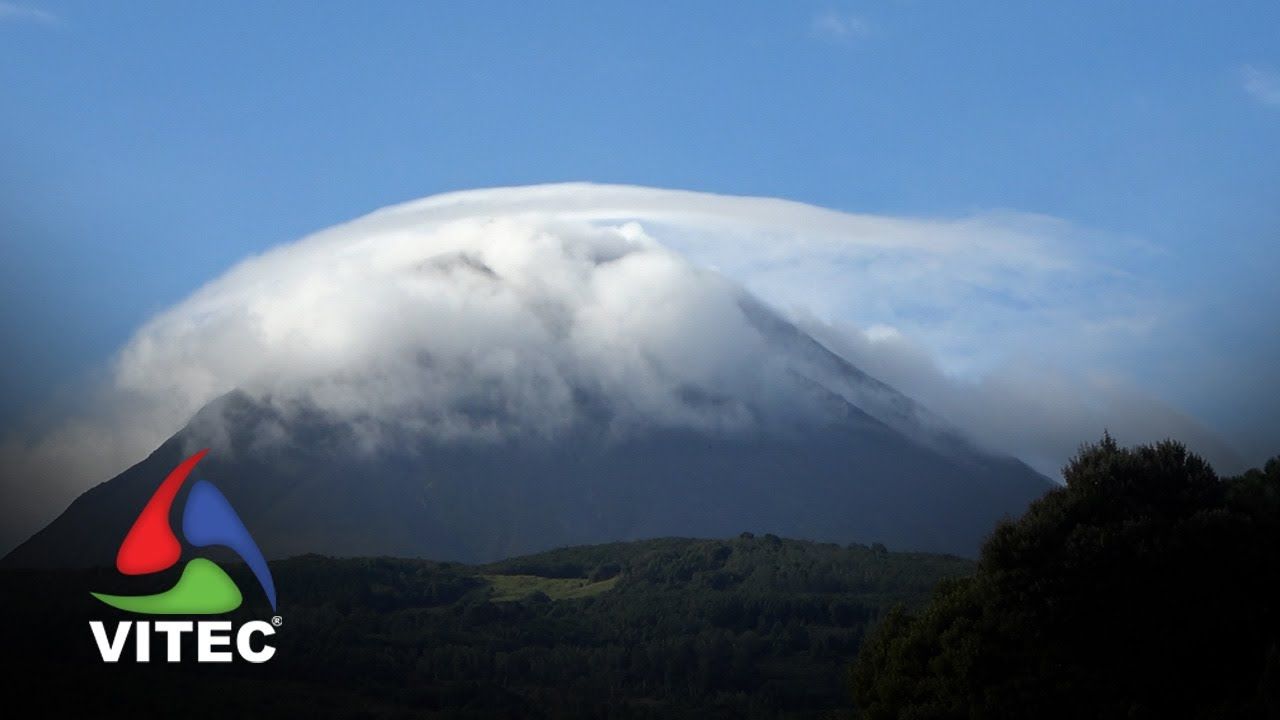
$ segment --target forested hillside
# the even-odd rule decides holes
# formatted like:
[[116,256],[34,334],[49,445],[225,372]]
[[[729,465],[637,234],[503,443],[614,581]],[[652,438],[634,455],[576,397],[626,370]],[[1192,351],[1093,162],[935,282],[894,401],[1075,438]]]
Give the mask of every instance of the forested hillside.
[[[919,605],[939,580],[972,572],[970,561],[944,556],[887,552],[883,547],[837,546],[746,534],[731,540],[664,539],[564,549],[479,567],[397,559],[337,559],[309,556],[271,563],[280,595],[277,657],[262,665],[102,665],[86,621],[124,617],[91,600],[89,590],[141,592],[140,578],[120,578],[111,570],[0,573],[7,615],[25,620],[10,631],[9,647],[30,649],[30,661],[9,671],[15,690],[49,703],[91,713],[124,715],[152,707],[182,707],[184,716],[219,716],[281,710],[293,715],[348,716],[577,717],[841,717],[851,710],[844,673],[869,627],[896,604]],[[252,579],[239,568],[232,571],[247,597],[237,620],[269,617]],[[158,588],[172,579],[152,579]]]

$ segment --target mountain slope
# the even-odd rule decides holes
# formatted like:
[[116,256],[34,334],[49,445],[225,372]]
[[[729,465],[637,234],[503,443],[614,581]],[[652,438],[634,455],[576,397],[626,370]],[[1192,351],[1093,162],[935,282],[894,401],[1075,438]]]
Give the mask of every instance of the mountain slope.
[[[212,401],[146,460],[76,499],[62,515],[3,559],[6,566],[108,566],[120,540],[154,488],[182,458],[206,446],[212,450],[194,474],[217,484],[233,503],[269,558],[314,552],[343,556],[390,555],[479,562],[558,546],[671,535],[711,537],[749,530],[823,541],[884,542],[895,548],[972,555],[1000,517],[1020,513],[1052,483],[1016,460],[981,451],[910,399],[847,362],[744,291],[651,249],[652,255],[690,278],[686,289],[645,288],[636,297],[664,307],[656,315],[645,308],[642,323],[622,309],[603,327],[588,321],[593,305],[535,296],[471,254],[436,257],[426,268],[427,283],[440,283],[441,267],[479,283],[460,299],[508,297],[534,325],[539,341],[520,345],[517,327],[464,328],[432,336],[457,357],[446,362],[439,348],[377,356],[355,355],[309,380],[288,371]],[[645,253],[602,243],[614,253],[582,261],[593,269]],[[583,346],[584,328],[608,335]],[[570,242],[555,250],[575,258]]]
[[[199,447],[208,415],[232,430],[195,473],[221,487],[270,558],[313,552],[344,556],[382,554],[480,562],[557,546],[670,535],[721,536],[749,530],[827,541],[884,542],[895,548],[972,554],[1000,516],[1018,513],[1050,483],[1017,461],[986,455],[943,435],[922,443],[844,402],[844,415],[828,423],[731,433],[708,433],[684,429],[655,429],[618,439],[584,422],[552,442],[534,439],[487,443],[420,442],[366,452],[357,449],[349,426],[330,423],[322,413],[286,417],[271,405],[238,392],[220,399],[143,462],[81,496],[56,520],[5,558],[5,566],[78,566],[111,564],[119,541],[158,482],[188,452]],[[289,444],[263,444],[258,441],[273,425],[290,423]]]

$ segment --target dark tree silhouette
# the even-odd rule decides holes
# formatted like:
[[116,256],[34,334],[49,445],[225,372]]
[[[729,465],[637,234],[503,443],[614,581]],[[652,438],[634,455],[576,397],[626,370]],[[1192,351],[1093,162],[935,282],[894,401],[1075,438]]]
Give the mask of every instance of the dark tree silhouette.
[[1020,520],[1002,523],[985,544],[975,576],[941,583],[929,605],[915,617],[900,610],[891,613],[869,637],[849,675],[855,700],[866,718],[1060,718],[1277,717],[1280,658],[1280,457],[1240,477],[1220,480],[1206,462],[1172,440],[1126,450],[1106,435],[1098,444],[1084,446],[1064,471],[1066,485],[1036,502]]

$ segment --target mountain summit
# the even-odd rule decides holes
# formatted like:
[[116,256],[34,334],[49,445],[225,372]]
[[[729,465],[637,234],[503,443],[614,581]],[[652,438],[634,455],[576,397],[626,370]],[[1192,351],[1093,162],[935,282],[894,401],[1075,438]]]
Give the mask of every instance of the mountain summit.
[[400,555],[480,562],[562,545],[671,535],[722,536],[748,530],[826,541],[881,541],[898,548],[973,554],[998,517],[1018,513],[1052,483],[1016,460],[982,451],[902,394],[858,369],[735,283],[670,251],[638,223],[514,212],[490,218],[437,199],[385,210],[249,260],[144,327],[120,355],[115,384],[187,410],[188,422],[144,461],[80,496],[58,519],[7,556],[6,565],[104,565],[153,487],[188,453],[211,448],[196,474],[220,486],[271,558],[315,551],[335,555]]

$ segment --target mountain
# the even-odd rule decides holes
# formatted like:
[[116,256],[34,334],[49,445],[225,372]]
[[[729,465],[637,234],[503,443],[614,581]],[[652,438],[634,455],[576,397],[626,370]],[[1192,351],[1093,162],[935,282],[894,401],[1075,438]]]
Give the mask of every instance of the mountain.
[[[1053,483],[1014,459],[981,449],[905,395],[851,364],[736,282],[669,249],[655,236],[669,233],[660,217],[644,226],[600,209],[595,216],[456,204],[470,195],[394,206],[247,260],[144,325],[119,354],[112,379],[117,422],[172,423],[175,433],[145,460],[80,496],[54,521],[4,558],[5,566],[110,565],[117,545],[153,489],[184,456],[210,448],[194,474],[219,486],[270,558],[313,552],[339,556],[388,555],[482,562],[567,545],[674,535],[714,537],[749,531],[836,542],[883,542],[894,548],[972,554],[1000,517],[1018,514]],[[107,439],[113,428],[94,426]]]
[[[7,638],[24,656],[4,673],[15,703],[29,698],[49,716],[136,717],[178,707],[189,717],[348,717],[548,718],[552,717],[715,718],[840,717],[851,709],[846,672],[869,628],[897,604],[918,608],[939,580],[972,574],[974,564],[955,557],[887,552],[880,548],[819,544],[759,535],[722,540],[664,539],[569,548],[480,566],[385,558],[337,559],[311,555],[270,563],[279,588],[282,623],[272,641],[278,651],[267,664],[130,663],[103,666],[85,628],[88,620],[128,619],[91,598],[85,588],[131,591],[150,578],[122,578],[112,570],[0,570],[0,595],[16,622]],[[270,610],[245,566],[227,565],[246,592],[246,605],[227,618],[235,622],[264,618]]]
[[[494,439],[450,438],[415,433],[394,422],[377,424],[377,443],[368,442],[369,427],[311,405],[237,391],[214,400],[145,460],[78,497],[62,515],[3,559],[4,566],[56,567],[110,565],[120,540],[157,484],[183,457],[207,445],[213,449],[194,474],[217,485],[232,502],[268,557],[281,558],[309,552],[340,556],[386,555],[477,562],[561,546],[674,535],[714,538],[749,531],[833,542],[882,542],[894,548],[972,555],[1000,517],[1019,514],[1052,484],[1017,460],[979,451],[901,394],[858,370],[766,307],[743,295],[739,309],[771,354],[759,360],[783,365],[789,377],[786,402],[730,398],[704,386],[682,385],[677,399],[690,413],[730,406],[748,421],[724,427],[632,423],[619,432],[617,400],[589,387],[573,387],[573,421],[550,435],[512,434]],[[501,396],[464,408],[473,423],[504,422]]]

